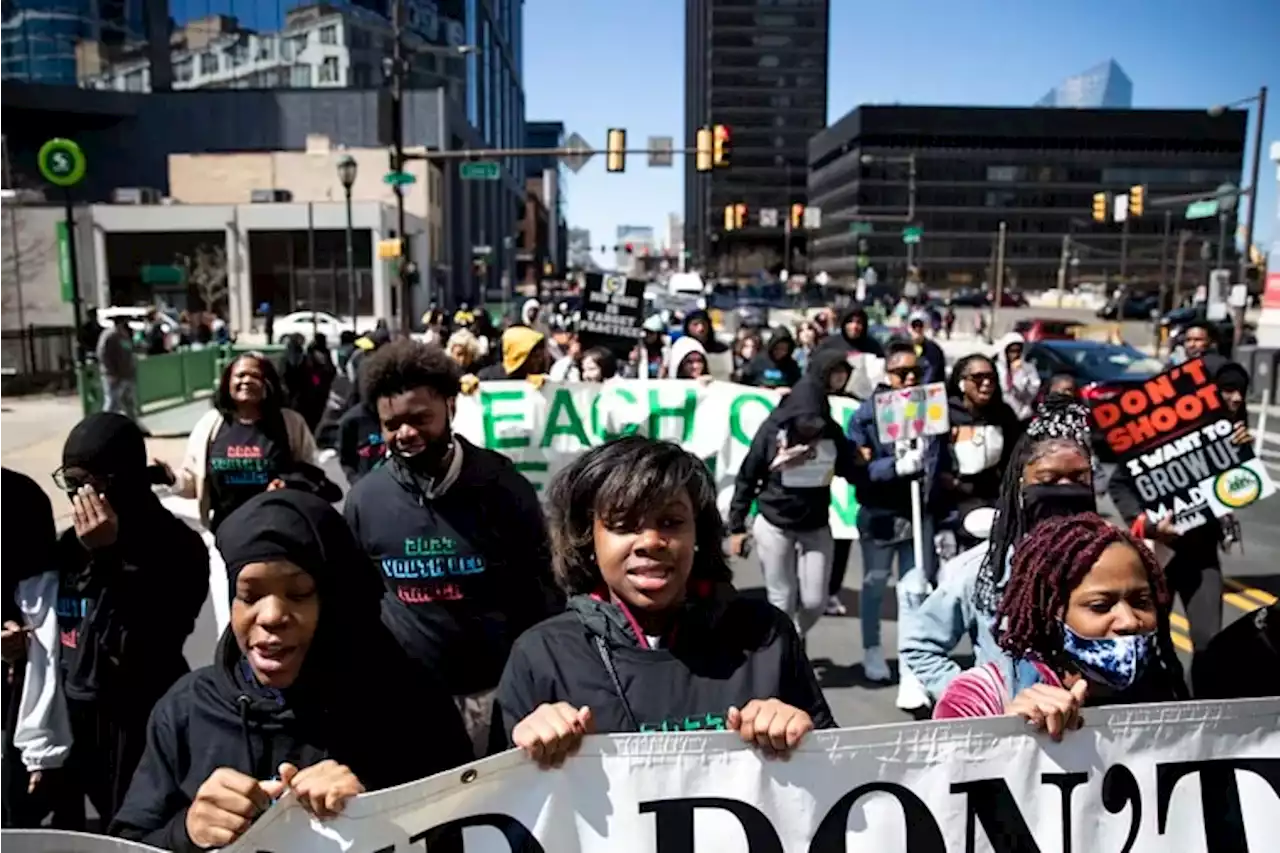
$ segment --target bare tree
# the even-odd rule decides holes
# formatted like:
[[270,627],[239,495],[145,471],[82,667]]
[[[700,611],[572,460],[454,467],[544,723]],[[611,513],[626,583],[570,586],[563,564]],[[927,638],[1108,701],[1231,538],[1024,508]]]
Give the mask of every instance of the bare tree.
[[52,261],[56,252],[54,232],[39,228],[46,223],[34,220],[17,200],[6,201],[4,206],[2,238],[3,301],[6,317],[16,317],[18,326],[25,326],[28,294],[24,294],[24,284],[36,284],[46,272],[46,268]]
[[195,286],[196,292],[203,303],[205,310],[216,312],[228,297],[226,252],[223,247],[206,245],[197,246],[191,255],[178,254],[175,259],[176,264],[185,270],[187,281]]

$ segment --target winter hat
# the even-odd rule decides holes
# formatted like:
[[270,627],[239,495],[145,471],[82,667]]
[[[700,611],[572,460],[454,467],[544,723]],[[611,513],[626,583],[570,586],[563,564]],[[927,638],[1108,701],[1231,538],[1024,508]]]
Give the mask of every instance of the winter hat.
[[508,374],[515,372],[524,364],[529,355],[544,339],[544,335],[527,326],[512,326],[502,335],[502,349],[503,367]]

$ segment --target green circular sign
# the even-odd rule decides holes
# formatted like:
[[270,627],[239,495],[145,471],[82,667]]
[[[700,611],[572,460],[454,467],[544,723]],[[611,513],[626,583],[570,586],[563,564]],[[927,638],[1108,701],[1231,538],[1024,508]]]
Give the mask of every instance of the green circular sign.
[[86,171],[86,159],[80,147],[73,141],[61,138],[55,138],[46,142],[38,152],[38,166],[45,179],[56,186],[69,187],[76,185],[83,179]]

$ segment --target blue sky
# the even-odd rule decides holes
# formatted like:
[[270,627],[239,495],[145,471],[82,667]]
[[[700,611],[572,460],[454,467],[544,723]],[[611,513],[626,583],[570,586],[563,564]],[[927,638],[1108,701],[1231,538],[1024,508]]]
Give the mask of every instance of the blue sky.
[[[863,103],[1030,105],[1063,78],[1113,57],[1134,82],[1134,107],[1202,107],[1249,97],[1265,84],[1270,89],[1260,184],[1263,188],[1255,241],[1266,247],[1276,220],[1275,166],[1265,159],[1271,142],[1280,137],[1280,2],[1272,0],[1002,0],[832,0],[828,120],[833,121]],[[530,119],[559,121],[601,147],[608,127],[626,127],[630,143],[642,144],[649,136],[683,137],[684,4],[681,0],[525,0],[525,112]],[[618,224],[653,225],[663,240],[668,212],[683,213],[683,168],[649,169],[640,158],[629,158],[625,174],[607,174],[599,157],[567,181],[569,224],[590,229],[594,245],[612,244]]]

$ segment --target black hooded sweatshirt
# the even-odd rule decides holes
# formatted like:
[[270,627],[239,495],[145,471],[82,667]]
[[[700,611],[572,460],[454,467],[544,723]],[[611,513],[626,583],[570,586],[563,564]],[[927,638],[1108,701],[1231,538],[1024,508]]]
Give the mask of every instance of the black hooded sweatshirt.
[[364,559],[341,516],[324,501],[310,494],[285,489],[258,495],[232,514],[219,529],[216,543],[225,560],[233,597],[239,571],[249,563],[280,559],[294,563],[313,577],[321,603],[319,620],[297,682],[284,691],[260,686],[229,627],[220,641],[215,662],[182,678],[157,704],[148,725],[146,750],[124,803],[110,829],[112,834],[175,851],[197,850],[186,831],[186,814],[200,787],[217,768],[228,767],[260,780],[274,779],[283,761],[304,768],[330,758],[348,766],[368,790],[377,790],[424,778],[472,760],[470,744],[453,701],[397,645],[379,621],[381,589],[372,575],[354,570]]
[[130,706],[144,717],[154,702],[179,678],[189,671],[182,650],[208,595],[209,555],[200,535],[164,508],[147,483],[145,441],[135,422],[119,414],[96,413],[81,421],[71,432],[64,447],[63,465],[83,469],[107,482],[105,495],[120,522],[116,543],[90,552],[71,528],[58,537],[56,560],[60,575],[57,608],[65,693],[72,701],[95,702],[115,714]]
[[807,712],[818,730],[836,726],[791,620],[766,602],[739,597],[730,586],[692,582],[690,596],[660,648],[652,648],[625,606],[607,601],[607,593],[571,596],[567,612],[540,623],[519,638],[503,673],[496,700],[494,726],[495,740],[503,733],[508,747],[514,727],[541,704],[563,702],[592,709],[597,733],[650,733],[725,729],[728,710],[756,699],[775,698]]
[[827,454],[833,473],[851,480],[861,473],[857,463],[856,450],[831,416],[826,382],[833,370],[846,365],[843,352],[828,350],[815,353],[803,378],[759,427],[738,472],[729,517],[730,533],[745,532],[747,517],[754,500],[760,513],[769,523],[786,530],[814,530],[827,526],[829,518],[830,485],[799,487],[785,484],[797,476],[795,469],[771,470],[770,465],[778,454],[780,433],[790,433],[798,421],[809,419],[822,419],[821,441],[831,443],[820,449]]
[[542,511],[533,487],[504,456],[455,437],[462,460],[457,478],[440,496],[428,498],[420,478],[397,456],[361,479],[346,499],[345,515],[365,554],[372,560],[390,595],[384,607],[385,624],[412,655],[438,674],[453,695],[467,695],[495,687],[514,640],[521,632],[554,612],[548,538]]
[[[794,340],[789,330],[780,326],[773,330],[768,344],[741,369],[739,383],[744,385],[771,388],[793,387],[801,380],[802,370],[793,357],[795,347]],[[787,353],[781,358],[774,358],[772,350],[779,344],[787,344]]]
[[[714,330],[714,326],[708,313],[703,310],[694,310],[687,314],[683,322],[683,333],[691,337],[695,337],[703,346],[708,355],[722,354],[728,350],[728,346],[717,339]],[[690,324],[696,320],[703,320],[709,332],[705,338],[691,335],[689,331]]]
[[[883,347],[869,333],[870,324],[866,311],[860,307],[854,307],[847,310],[840,318],[840,327],[824,338],[817,351],[836,351],[847,357],[853,354],[864,353],[884,358]],[[854,316],[860,317],[865,331],[859,338],[851,339],[846,336],[844,328]]]

